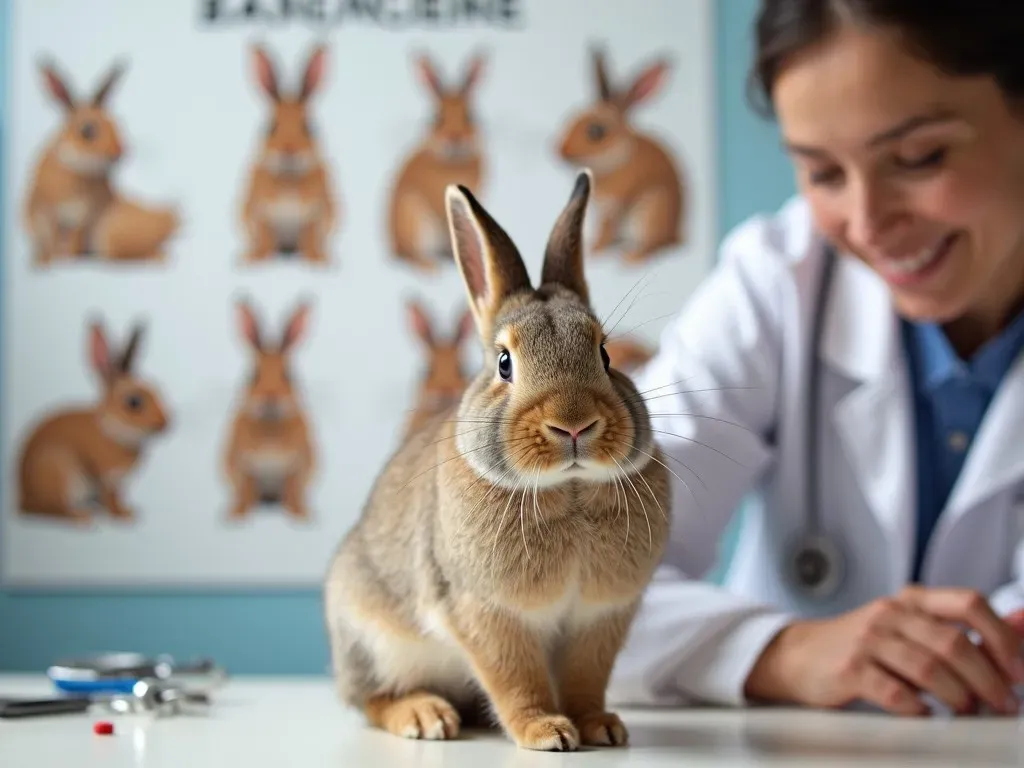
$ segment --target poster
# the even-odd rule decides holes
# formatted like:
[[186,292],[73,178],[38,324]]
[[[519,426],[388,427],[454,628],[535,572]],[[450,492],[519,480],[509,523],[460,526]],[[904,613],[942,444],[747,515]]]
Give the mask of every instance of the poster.
[[715,244],[712,10],[709,0],[328,0],[306,3],[271,0],[15,0],[9,12],[4,148],[2,327],[2,573],[6,586],[199,587],[299,587],[319,585],[332,550],[359,513],[375,476],[419,414],[452,401],[480,361],[443,221],[443,188],[465,183],[515,239],[533,275],[539,270],[546,239],[582,164],[595,172],[595,204],[589,216],[588,275],[595,308],[618,340],[612,354],[625,365],[642,361],[661,329],[712,264]]

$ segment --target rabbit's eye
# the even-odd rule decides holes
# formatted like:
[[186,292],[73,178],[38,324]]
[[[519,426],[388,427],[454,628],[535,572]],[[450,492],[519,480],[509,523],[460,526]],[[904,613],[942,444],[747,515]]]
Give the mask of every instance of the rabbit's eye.
[[592,141],[600,141],[605,135],[606,131],[605,126],[599,123],[592,123],[587,126],[586,133],[588,138]]
[[96,131],[97,131],[95,123],[90,121],[82,124],[79,129],[81,137],[87,141],[93,140],[96,136]]
[[610,358],[607,352],[604,344],[601,344],[600,349],[601,356],[605,371],[608,371],[610,367]]
[[143,401],[140,395],[133,393],[126,396],[124,400],[124,404],[129,410],[136,411],[142,409]]
[[507,350],[503,350],[498,357],[498,368],[499,374],[503,380],[510,381],[512,376],[512,362],[510,354]]

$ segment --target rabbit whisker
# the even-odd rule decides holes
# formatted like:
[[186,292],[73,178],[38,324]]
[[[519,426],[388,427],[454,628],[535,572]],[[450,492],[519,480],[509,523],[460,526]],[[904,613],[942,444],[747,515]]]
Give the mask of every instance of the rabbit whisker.
[[[427,469],[412,476],[399,490],[403,490],[415,479],[436,469],[444,464],[457,459],[463,458],[470,453],[499,445],[505,444],[509,442],[501,438],[500,440],[473,448],[443,460]],[[528,436],[521,438],[517,438],[511,442],[517,442],[532,439]]]
[[733,386],[729,387],[713,387],[664,393],[650,397],[643,398],[643,402],[650,402],[651,400],[682,395],[709,392],[715,392],[737,390],[750,390],[763,389],[760,387],[738,386]]
[[650,276],[648,272],[639,277],[630,289],[623,295],[610,312],[608,316],[600,321],[600,325],[603,329],[604,326],[622,303],[624,301],[628,298],[642,281]]
[[[453,540],[461,530],[466,521],[472,518],[480,507],[487,502],[491,495],[497,491],[501,490],[502,486],[498,484],[492,484],[484,496],[468,513],[463,516],[455,535],[453,535]],[[486,481],[486,477],[478,476],[468,487],[462,496],[462,501],[479,484]],[[503,480],[517,469],[513,461],[499,479],[499,481]],[[512,457],[514,459],[530,450],[530,446],[528,445]]]
[[653,500],[657,505],[661,513],[664,521],[668,522],[669,518],[664,508],[658,500],[657,496],[646,479],[634,463],[627,456],[625,459],[633,468],[635,473],[645,485]]
[[688,413],[664,413],[658,412],[649,414],[650,418],[661,417],[683,417],[704,419],[719,422],[745,430],[753,434],[757,434],[750,427],[717,417],[702,414]]
[[743,464],[733,457],[716,448],[698,440],[674,433],[669,431],[652,429],[651,431],[691,442],[713,451],[743,468],[748,469],[751,467]]
[[[520,480],[513,491],[509,493],[505,508],[502,515],[499,525],[495,531],[494,540],[492,547],[491,560],[491,573],[493,578],[495,568],[497,564],[496,554],[496,550],[500,534],[503,528],[507,514],[511,506],[512,501],[519,490],[523,480]],[[525,487],[523,487],[522,492],[525,496]]]
[[636,303],[642,296],[642,292],[638,292],[624,312],[612,326],[604,332],[605,337],[611,339],[615,329],[625,318],[633,308]]
[[640,396],[662,389],[669,387],[676,386],[690,379],[692,379],[695,374],[691,374],[691,375],[682,379],[666,384],[661,385],[637,392],[635,396],[631,396],[626,400],[634,400],[638,398],[636,396]]
[[[674,311],[657,317],[651,318],[638,324],[627,331],[617,335],[619,337],[627,337],[638,329],[650,323],[670,318],[675,316],[678,312]],[[610,332],[607,334],[609,338],[614,338]]]
[[[699,503],[688,483],[673,470],[652,454],[642,450],[633,446],[635,450],[664,467],[668,471],[677,479],[681,482],[690,494],[694,501],[699,507]],[[670,454],[664,454],[668,458],[674,460],[678,463],[694,476],[707,491],[707,486],[697,473],[692,470],[689,466]]]
[[520,525],[522,533],[522,538],[527,560],[531,559],[529,550],[526,539],[524,520],[524,507],[526,495],[525,488],[521,497],[520,516]]
[[647,525],[649,532],[649,552],[653,552],[653,534],[649,518],[646,511],[646,507],[635,485],[632,480],[619,463],[613,459],[620,470],[623,476],[633,489],[635,494],[640,502],[641,506]]

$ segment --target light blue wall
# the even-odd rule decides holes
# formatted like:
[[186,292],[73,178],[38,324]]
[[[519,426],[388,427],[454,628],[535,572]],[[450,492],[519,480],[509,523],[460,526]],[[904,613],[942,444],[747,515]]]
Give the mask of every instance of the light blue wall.
[[[59,656],[103,650],[136,650],[147,653],[169,653],[182,657],[212,655],[235,673],[321,673],[328,665],[321,617],[318,591],[222,592],[149,591],[139,594],[49,592],[25,594],[0,593],[0,669],[39,671]],[[791,172],[779,150],[776,130],[750,113],[744,100],[744,80],[750,57],[750,28],[756,0],[715,0],[717,46],[720,233],[756,211],[774,208],[792,191]],[[0,62],[6,62],[8,0],[0,5]],[[755,167],[762,169],[755,177],[750,170]],[[128,629],[114,630],[115,624]]]

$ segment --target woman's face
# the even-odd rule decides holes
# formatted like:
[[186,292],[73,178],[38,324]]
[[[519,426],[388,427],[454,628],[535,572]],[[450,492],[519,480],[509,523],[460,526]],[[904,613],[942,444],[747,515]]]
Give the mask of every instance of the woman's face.
[[948,323],[961,319],[990,332],[1003,323],[1024,295],[1024,116],[1012,109],[994,83],[986,78],[949,78],[907,54],[891,34],[845,28],[825,43],[791,61],[777,81],[773,96],[785,143],[796,165],[799,187],[811,206],[816,223],[829,239],[867,264],[888,283],[900,313],[908,317]]

